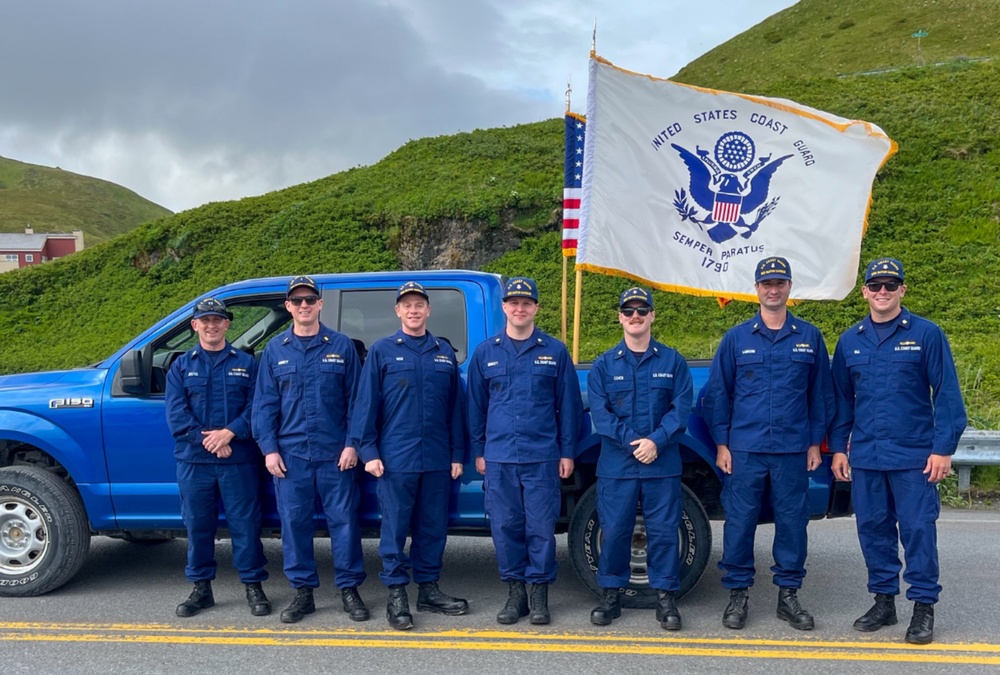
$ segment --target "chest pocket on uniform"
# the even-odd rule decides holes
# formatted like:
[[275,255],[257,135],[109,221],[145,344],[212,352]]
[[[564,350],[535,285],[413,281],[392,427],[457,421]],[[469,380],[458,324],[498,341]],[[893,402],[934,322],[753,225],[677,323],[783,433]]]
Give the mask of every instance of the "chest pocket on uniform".
[[189,376],[184,379],[184,388],[189,402],[193,405],[202,404],[207,395],[208,381],[208,377],[204,376]]
[[404,362],[391,362],[386,366],[385,373],[385,382],[388,388],[406,388],[414,384],[416,365],[412,362]]
[[233,374],[227,373],[225,379],[229,418],[238,415],[245,405],[250,395],[250,377],[243,377],[244,373],[237,373]]
[[649,383],[650,393],[653,398],[654,409],[659,410],[665,402],[669,402],[672,398],[674,385],[673,378],[667,377],[658,377],[652,376]]
[[760,354],[744,354],[736,356],[736,374],[735,393],[739,395],[760,392],[766,387],[766,380],[764,373],[764,356]]
[[864,381],[863,372],[870,363],[870,356],[866,354],[859,355],[851,355],[845,359],[845,364],[850,373],[851,379],[856,388]]
[[507,373],[506,365],[502,364],[498,364],[493,366],[488,366],[483,369],[483,378],[488,382],[489,392],[491,397],[496,397],[505,395],[509,389],[509,381],[510,377]]
[[344,382],[345,364],[341,363],[319,363],[320,387],[321,392],[324,397],[338,395],[344,393]]
[[296,365],[285,365],[274,368],[273,374],[277,382],[279,392],[283,395],[289,394],[297,396],[301,394]]
[[609,404],[613,412],[620,417],[630,417],[632,414],[632,408],[634,395],[634,385],[631,379],[615,380],[609,383],[606,389]]
[[922,363],[922,354],[918,351],[901,351],[892,353],[892,361],[894,364],[905,365],[918,365]]

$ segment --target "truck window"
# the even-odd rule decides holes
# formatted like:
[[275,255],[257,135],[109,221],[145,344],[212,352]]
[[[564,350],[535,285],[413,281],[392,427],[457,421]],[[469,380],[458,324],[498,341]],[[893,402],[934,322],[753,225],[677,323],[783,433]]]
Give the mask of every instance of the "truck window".
[[[349,337],[361,340],[369,349],[376,340],[393,334],[400,328],[400,322],[394,311],[396,289],[346,290],[341,293],[338,329]],[[454,349],[459,363],[465,362],[468,352],[466,306],[464,294],[458,289],[428,289],[431,307],[431,315],[428,322],[428,330],[437,337],[447,339]]]

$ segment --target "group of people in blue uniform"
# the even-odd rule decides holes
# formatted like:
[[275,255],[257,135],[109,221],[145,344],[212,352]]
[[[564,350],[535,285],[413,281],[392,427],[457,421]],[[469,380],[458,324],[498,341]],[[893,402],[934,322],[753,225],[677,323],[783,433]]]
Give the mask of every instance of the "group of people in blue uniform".
[[773,582],[778,588],[777,617],[800,631],[814,628],[814,617],[801,606],[797,595],[806,573],[808,506],[806,498],[809,472],[821,465],[820,446],[825,437],[833,454],[831,467],[837,480],[853,480],[852,498],[860,544],[868,570],[868,588],[876,602],[853,626],[865,632],[896,624],[895,596],[899,594],[899,543],[905,551],[907,596],[915,604],[904,640],[923,645],[933,640],[934,610],[940,591],[935,522],[941,509],[936,484],[945,477],[967,420],[948,339],[937,325],[908,311],[900,304],[906,291],[902,262],[888,257],[867,264],[862,292],[871,312],[840,336],[831,362],[820,331],[786,310],[792,284],[791,266],[786,258],[770,257],[757,263],[754,285],[761,305],[757,315],[726,332],[714,358],[702,404],[704,417],[717,448],[717,465],[724,475],[721,499],[726,515],[721,569],[723,586],[731,591],[722,624],[740,630],[747,623],[749,590],[754,581],[754,534],[766,494],[775,517]]
[[[477,471],[484,475],[485,499],[501,580],[508,585],[508,598],[496,617],[500,624],[549,624],[548,589],[557,576],[555,530],[561,507],[560,484],[573,473],[583,409],[578,379],[565,345],[537,328],[538,290],[532,278],[512,277],[503,288],[504,330],[478,345],[469,359],[466,394],[452,345],[427,331],[431,297],[417,281],[399,287],[394,308],[402,328],[372,345],[363,366],[351,340],[321,323],[322,293],[311,277],[299,276],[288,284],[286,304],[293,326],[269,341],[259,364],[224,339],[230,322],[223,302],[210,298],[197,303],[191,323],[200,343],[176,360],[168,374],[167,419],[175,438],[182,512],[189,534],[187,576],[195,585],[190,597],[176,608],[178,616],[191,616],[213,605],[214,541],[220,499],[232,534],[234,560],[254,616],[272,611],[261,584],[267,577],[260,539],[259,451],[273,480],[281,522],[285,574],[297,594],[280,619],[290,624],[315,611],[313,591],[319,584],[313,550],[315,504],[320,503],[329,527],[337,587],[349,618],[362,622],[371,616],[357,589],[365,580],[358,524],[358,465],[376,478],[381,524],[381,580],[388,589],[387,622],[400,631],[414,626],[406,589],[411,579],[418,585],[417,609],[456,616],[468,612],[468,601],[447,595],[438,587],[447,532],[449,495],[471,449]],[[897,623],[894,598],[899,592],[899,540],[905,549],[907,596],[915,605],[906,641],[923,644],[933,640],[933,607],[939,593],[935,521],[940,507],[935,484],[947,474],[966,419],[950,348],[940,327],[903,309],[903,266],[898,260],[884,258],[867,265],[863,290],[871,313],[840,337],[832,363],[820,331],[787,311],[793,277],[788,259],[770,256],[755,267],[759,313],[724,334],[700,405],[717,450],[726,518],[721,569],[730,598],[722,623],[733,630],[746,626],[754,574],[754,535],[762,507],[769,498],[775,521],[773,581],[778,588],[777,617],[800,630],[816,625],[796,596],[805,576],[808,472],[821,466],[820,444],[827,437],[836,479],[854,481],[854,510],[875,604],[854,626],[866,632]],[[621,589],[629,584],[631,542],[639,509],[645,523],[650,587],[657,589],[656,619],[664,630],[680,630],[678,530],[682,515],[680,443],[693,405],[693,380],[682,355],[651,337],[655,314],[651,292],[633,286],[618,298],[623,340],[596,359],[587,377],[591,414],[602,443],[597,468],[597,510],[604,537],[597,569],[602,595],[590,621],[603,627],[622,615]]]

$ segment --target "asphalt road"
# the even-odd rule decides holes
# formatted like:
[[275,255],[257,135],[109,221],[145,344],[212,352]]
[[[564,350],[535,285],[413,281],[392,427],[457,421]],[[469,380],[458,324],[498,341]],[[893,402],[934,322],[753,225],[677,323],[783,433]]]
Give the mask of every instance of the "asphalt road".
[[[900,624],[872,634],[857,633],[850,625],[871,603],[852,519],[812,522],[808,574],[799,599],[816,617],[816,630],[799,633],[774,617],[777,590],[769,582],[771,527],[759,528],[757,550],[758,585],[751,591],[749,624],[742,632],[725,629],[719,621],[728,596],[719,584],[720,523],[714,525],[716,542],[708,570],[696,588],[679,603],[685,629],[675,634],[660,630],[651,610],[629,610],[609,628],[597,628],[588,622],[595,600],[574,575],[561,537],[561,578],[549,594],[554,623],[546,627],[497,625],[494,616],[505,600],[505,587],[498,580],[490,539],[454,538],[448,543],[442,589],[470,600],[471,612],[462,618],[415,613],[415,629],[401,633],[388,628],[384,614],[385,592],[377,580],[378,564],[375,541],[364,542],[369,579],[361,589],[374,617],[367,623],[352,623],[343,612],[333,583],[328,540],[316,540],[323,587],[317,592],[317,613],[294,625],[280,624],[277,614],[294,595],[280,571],[280,542],[265,541],[272,578],[265,587],[276,608],[270,617],[250,617],[232,564],[228,542],[219,543],[220,576],[214,584],[217,606],[187,620],[175,617],[174,608],[191,590],[183,575],[186,541],[139,545],[103,538],[95,539],[87,564],[64,588],[40,598],[0,598],[0,661],[10,673],[411,673],[646,673],[651,671],[773,673],[910,673],[997,672],[1000,661],[1000,563],[1000,512],[944,511],[939,525],[943,594],[937,609],[936,642],[920,648],[903,642],[911,604],[899,602]],[[416,588],[411,586],[411,606],[415,609]]]

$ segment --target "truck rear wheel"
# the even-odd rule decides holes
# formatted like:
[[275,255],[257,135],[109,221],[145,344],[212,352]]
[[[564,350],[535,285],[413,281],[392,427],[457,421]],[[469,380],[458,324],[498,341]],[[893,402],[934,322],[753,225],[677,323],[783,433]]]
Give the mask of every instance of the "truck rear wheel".
[[[683,514],[678,534],[680,558],[680,588],[676,597],[681,597],[693,588],[702,575],[707,565],[712,545],[712,532],[706,511],[694,493],[685,485],[682,490]],[[568,536],[571,559],[575,570],[588,588],[597,596],[602,592],[596,578],[602,542],[602,535],[596,507],[596,484],[585,492],[572,514]],[[632,544],[631,579],[622,596],[623,606],[633,608],[651,608],[656,605],[657,591],[649,586],[646,557],[645,528],[641,512],[637,517]]]
[[78,494],[65,482],[50,472],[31,466],[0,467],[0,597],[37,596],[55,589],[64,584],[79,571],[89,550],[90,532],[83,504]]

